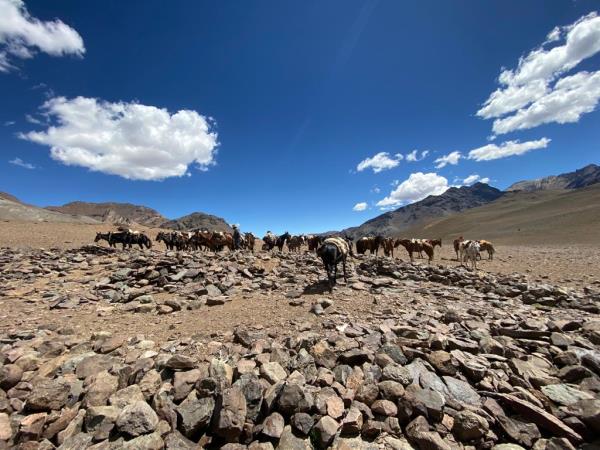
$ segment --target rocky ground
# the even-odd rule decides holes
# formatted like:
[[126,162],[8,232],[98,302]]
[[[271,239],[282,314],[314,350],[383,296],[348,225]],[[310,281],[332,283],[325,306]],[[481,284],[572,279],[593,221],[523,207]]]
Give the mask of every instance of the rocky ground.
[[[383,449],[525,448],[546,449],[593,448],[600,431],[600,286],[595,268],[583,269],[598,256],[581,250],[564,268],[558,262],[569,258],[558,249],[538,250],[539,265],[514,273],[518,248],[499,254],[494,262],[482,261],[480,273],[460,268],[446,255],[434,265],[405,263],[397,259],[366,257],[351,260],[348,283],[341,281],[332,294],[328,292],[321,263],[312,255],[225,253],[220,255],[146,251],[114,251],[105,247],[85,246],[72,249],[1,249],[0,260],[0,448],[47,449],[190,449],[194,448],[267,449]],[[545,274],[538,266],[557,267]]]

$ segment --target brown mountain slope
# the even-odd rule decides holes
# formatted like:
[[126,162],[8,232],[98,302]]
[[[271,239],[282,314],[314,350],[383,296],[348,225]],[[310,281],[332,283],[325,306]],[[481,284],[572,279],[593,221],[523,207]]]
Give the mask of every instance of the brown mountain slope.
[[96,203],[75,201],[61,206],[50,206],[45,209],[62,213],[89,216],[101,222],[120,223],[136,223],[152,227],[158,227],[168,220],[157,211],[151,208],[134,204],[109,202],[105,203]]
[[194,213],[172,220],[164,222],[161,226],[163,228],[168,228],[178,230],[190,230],[206,228],[212,231],[224,231],[231,232],[232,230],[228,223],[223,219],[219,217],[199,212],[194,212]]
[[25,222],[45,222],[68,223],[97,223],[97,221],[89,217],[74,215],[53,211],[22,203],[12,195],[2,193],[0,196],[0,220],[6,221]]
[[11,194],[4,192],[0,192],[0,199],[5,200],[11,201],[15,203],[23,204],[25,204],[18,199],[18,198]]
[[471,186],[464,186],[459,188],[453,187],[442,194],[437,196],[429,196],[422,200],[380,215],[366,222],[359,226],[346,229],[342,233],[355,237],[378,234],[392,236],[401,233],[406,229],[420,223],[425,223],[431,220],[450,215],[465,210],[483,205],[500,198],[505,193],[484,183],[476,183]]
[[499,199],[489,204],[443,218],[431,220],[424,224],[412,227],[401,233],[405,237],[443,238],[446,245],[451,245],[451,240],[461,235],[468,239],[487,239],[498,243],[523,245],[534,244],[600,244],[600,185],[595,185],[575,190],[546,190],[531,192],[509,192]]
[[517,190],[532,191],[554,189],[575,189],[590,186],[594,184],[600,183],[600,166],[594,164],[590,164],[575,171],[546,177],[534,180],[530,180],[520,181],[510,186],[506,191],[519,191]]

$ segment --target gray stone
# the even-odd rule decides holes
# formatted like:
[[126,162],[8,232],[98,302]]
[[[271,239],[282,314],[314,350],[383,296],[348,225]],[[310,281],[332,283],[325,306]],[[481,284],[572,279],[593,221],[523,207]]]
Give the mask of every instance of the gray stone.
[[407,386],[413,382],[413,377],[409,370],[405,367],[401,366],[397,364],[389,364],[383,368],[382,375],[383,380],[389,380],[397,382],[403,385],[403,386]]
[[287,374],[280,364],[276,362],[268,362],[270,363],[263,364],[260,369],[260,374],[272,384],[285,380],[287,376]]
[[277,450],[313,450],[313,446],[308,438],[301,438],[297,437],[293,434],[291,426],[289,425],[285,427],[277,447]]
[[86,412],[85,421],[85,425],[87,433],[91,434],[94,440],[97,441],[108,439],[110,434],[114,427],[118,416],[120,412],[120,408],[113,406],[97,406],[93,407],[89,407]]
[[553,401],[561,405],[571,405],[576,403],[581,400],[592,399],[595,397],[588,393],[565,384],[556,384],[554,385],[550,385],[542,386],[541,389],[544,394]]
[[241,433],[245,422],[247,409],[245,398],[240,388],[234,386],[224,390],[217,408],[217,417],[216,421],[215,432],[229,442],[236,440]]
[[314,424],[314,420],[310,414],[305,413],[297,413],[292,416],[290,422],[292,426],[296,431],[305,436],[308,435]]
[[489,429],[489,424],[486,419],[468,410],[464,410],[459,412],[454,418],[454,422],[452,432],[462,441],[469,441],[478,439],[484,436]]
[[180,405],[175,408],[180,418],[180,425],[182,433],[189,438],[193,438],[209,426],[215,407],[215,402],[213,398],[209,397],[197,399],[193,392]]
[[27,400],[26,406],[29,411],[44,411],[59,410],[66,404],[70,390],[70,385],[64,378],[60,378],[56,379],[40,379],[33,384],[33,388]]
[[321,447],[327,447],[333,440],[341,425],[335,420],[329,416],[323,416],[317,423],[313,428],[313,431],[315,438]]
[[265,419],[262,424],[263,425],[262,432],[265,435],[271,438],[278,439],[281,437],[285,424],[283,416],[275,411]]
[[18,365],[14,364],[7,364],[0,367],[0,388],[7,391],[21,381],[23,370]]
[[126,433],[131,436],[137,436],[154,431],[159,421],[158,417],[152,408],[144,401],[138,401],[136,402],[125,406],[118,416],[116,423],[119,430]]
[[181,370],[186,370],[194,368],[195,363],[193,359],[184,355],[177,354],[172,356],[166,361],[165,366],[172,369]]
[[458,379],[444,375],[443,379],[445,383],[452,398],[453,398],[460,403],[463,403],[476,406],[480,405],[481,399],[479,395],[468,383]]

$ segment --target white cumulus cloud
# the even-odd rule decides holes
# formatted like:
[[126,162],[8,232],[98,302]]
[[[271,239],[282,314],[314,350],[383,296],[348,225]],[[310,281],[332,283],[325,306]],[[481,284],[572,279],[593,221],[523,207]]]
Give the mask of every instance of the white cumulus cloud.
[[409,162],[415,162],[420,161],[427,157],[429,153],[429,152],[430,151],[426,150],[420,152],[421,154],[419,158],[419,154],[418,150],[413,150],[413,151],[407,154],[406,157],[406,161]]
[[448,181],[445,177],[437,175],[436,173],[427,173],[417,172],[410,175],[408,179],[398,184],[396,188],[386,197],[377,203],[377,207],[386,207],[399,206],[403,204],[415,202],[421,200],[430,195],[439,195],[443,193],[449,188]]
[[477,161],[488,161],[516,155],[521,155],[533,150],[546,148],[551,141],[552,140],[545,137],[538,140],[533,141],[519,142],[518,140],[512,141],[507,141],[499,145],[495,144],[489,144],[476,149],[471,150],[468,155],[468,158]]
[[69,54],[82,56],[85,52],[83,40],[76,30],[67,25],[58,19],[51,21],[43,21],[31,16],[22,0],[0,0],[0,72],[6,72],[14,68],[9,57],[24,58],[32,58],[36,51],[41,51],[53,56],[61,56]]
[[31,170],[35,169],[36,168],[33,164],[25,162],[20,158],[17,157],[9,161],[9,163],[17,166]]
[[461,153],[458,151],[453,151],[453,152],[438,158],[434,161],[436,169],[442,168],[449,164],[452,165],[456,165],[462,157]]
[[498,135],[516,130],[532,128],[542,124],[554,122],[559,123],[577,122],[583,114],[591,112],[597,107],[600,96],[600,72],[581,72],[570,75],[566,74],[580,63],[600,52],[600,19],[596,12],[592,12],[570,25],[562,27],[555,27],[548,35],[542,45],[520,58],[516,69],[502,71],[498,79],[500,87],[492,93],[476,114],[485,119],[494,118],[493,132]]
[[486,184],[488,184],[490,180],[488,177],[481,178],[480,175],[476,174],[472,174],[468,176],[462,181],[463,186],[464,185],[470,185],[479,182]]
[[538,99],[526,108],[519,109],[516,113],[507,117],[495,120],[493,124],[493,133],[500,135],[516,130],[529,129],[543,124],[555,122],[561,124],[578,122],[582,115],[594,111],[600,99],[600,71],[590,73],[585,71],[560,79],[556,84],[552,91]]
[[209,119],[191,110],[181,110],[172,114],[165,109],[134,103],[119,102],[113,103],[92,98],[78,97],[71,99],[56,97],[44,102],[41,112],[54,123],[42,131],[33,131],[19,135],[23,139],[50,146],[52,158],[67,165],[86,167],[91,170],[115,175],[134,180],[160,180],[170,177],[179,177],[187,174],[189,165],[196,164],[199,169],[205,170],[216,161],[217,133],[212,130]]
[[402,156],[398,154],[394,156],[390,156],[390,154],[386,152],[379,152],[373,156],[362,161],[357,165],[357,171],[360,172],[370,168],[372,169],[374,173],[378,173],[384,170],[390,169],[398,166]]
[[366,210],[368,205],[367,204],[366,202],[358,202],[360,203],[356,203],[353,208],[353,211],[362,211]]

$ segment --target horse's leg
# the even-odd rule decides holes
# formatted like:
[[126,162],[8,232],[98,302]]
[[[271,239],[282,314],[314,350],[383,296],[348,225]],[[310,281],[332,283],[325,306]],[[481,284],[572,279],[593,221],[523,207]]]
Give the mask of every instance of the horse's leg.
[[334,262],[333,267],[333,284],[334,286],[337,282],[337,262]]
[[346,262],[346,257],[344,256],[342,260],[343,269],[343,273],[345,282],[349,281],[347,279]]

